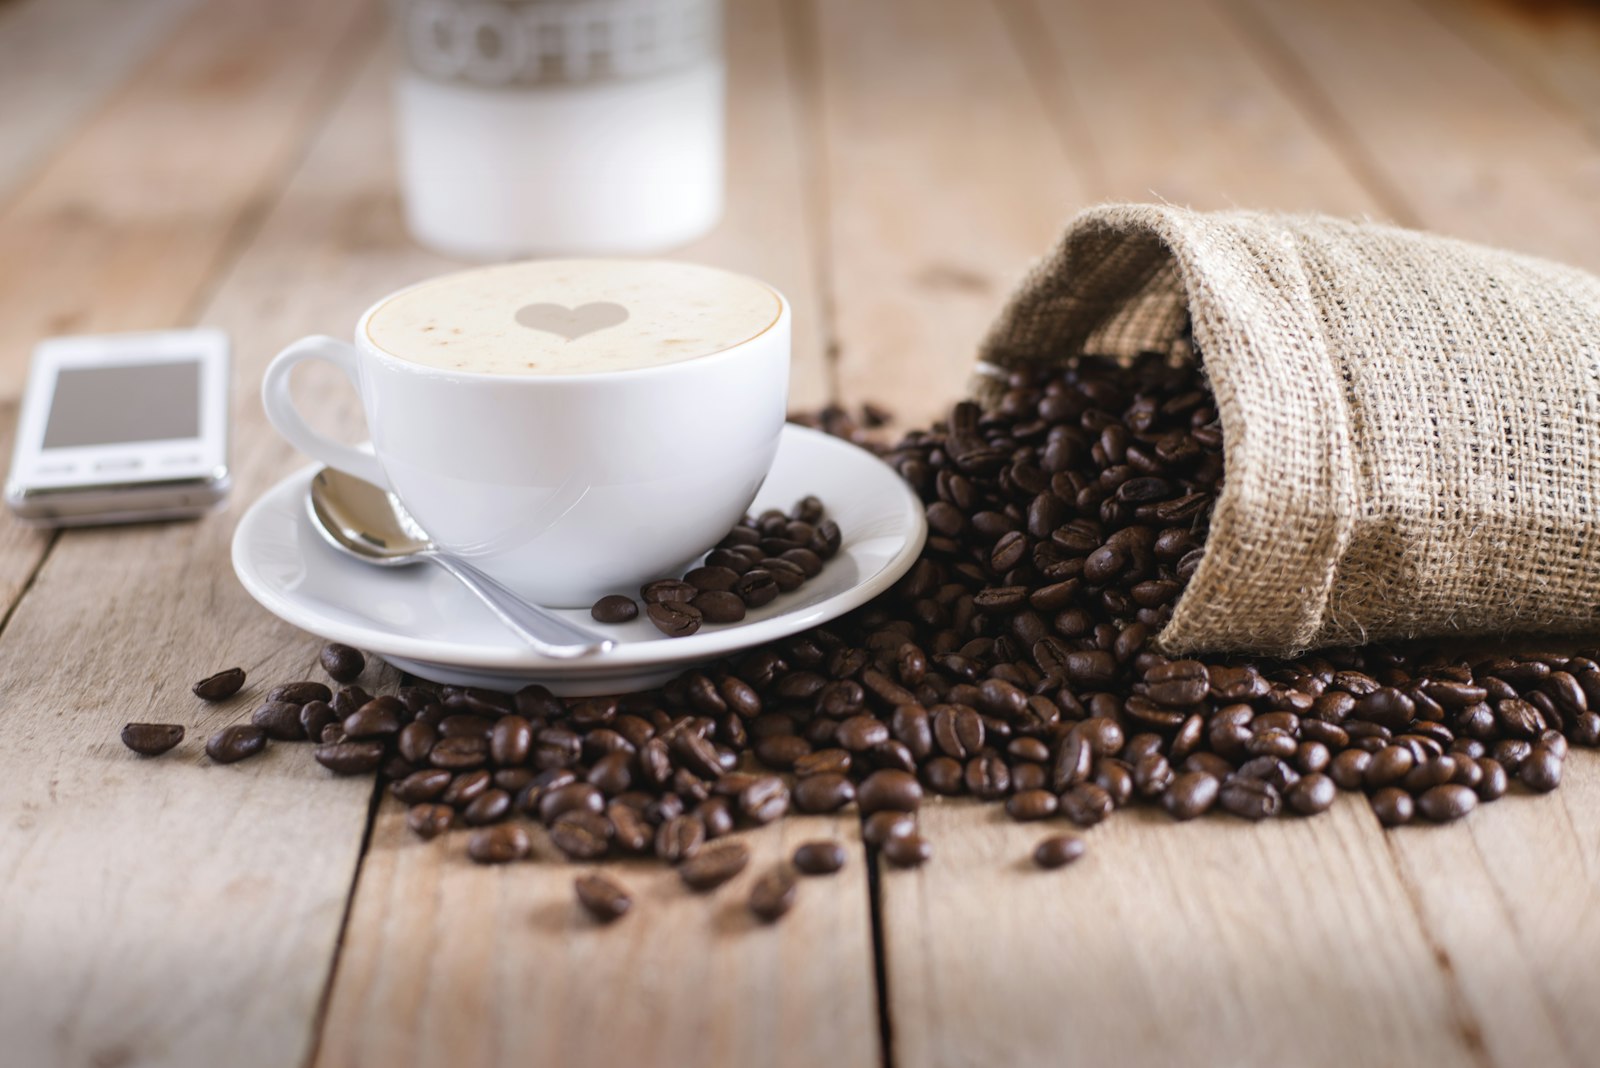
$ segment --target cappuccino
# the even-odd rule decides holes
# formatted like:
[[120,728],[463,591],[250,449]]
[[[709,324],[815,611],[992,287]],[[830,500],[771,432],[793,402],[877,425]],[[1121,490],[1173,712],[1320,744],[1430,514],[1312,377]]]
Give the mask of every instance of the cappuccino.
[[596,260],[553,260],[509,264],[466,271],[431,280],[393,295],[370,312],[365,326],[370,344],[395,357],[441,370],[518,376],[594,374],[658,366],[707,356],[739,345],[771,329],[780,319],[782,301],[771,288],[743,276],[709,267],[660,261]]

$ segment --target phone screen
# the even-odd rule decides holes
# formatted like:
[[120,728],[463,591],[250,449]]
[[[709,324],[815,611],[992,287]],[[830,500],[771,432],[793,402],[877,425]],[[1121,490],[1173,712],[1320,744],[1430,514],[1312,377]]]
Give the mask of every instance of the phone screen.
[[83,368],[66,368],[59,371],[43,440],[45,449],[200,437],[200,362],[196,360]]

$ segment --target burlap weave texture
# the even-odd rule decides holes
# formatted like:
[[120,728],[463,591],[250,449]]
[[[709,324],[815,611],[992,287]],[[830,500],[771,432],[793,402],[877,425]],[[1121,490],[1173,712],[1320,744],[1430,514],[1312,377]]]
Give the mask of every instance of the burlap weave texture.
[[[1224,440],[1225,484],[1212,515],[1204,556],[1157,642],[1165,652],[1242,651],[1287,655],[1324,645],[1427,636],[1594,629],[1600,621],[1600,278],[1570,267],[1433,235],[1369,223],[1246,212],[1202,213],[1158,205],[1115,205],[1084,211],[1014,295],[983,345],[982,361],[1003,368],[1077,353],[1191,352],[1181,333],[1187,323],[1216,398]],[[997,388],[992,376],[974,378],[980,396]]]

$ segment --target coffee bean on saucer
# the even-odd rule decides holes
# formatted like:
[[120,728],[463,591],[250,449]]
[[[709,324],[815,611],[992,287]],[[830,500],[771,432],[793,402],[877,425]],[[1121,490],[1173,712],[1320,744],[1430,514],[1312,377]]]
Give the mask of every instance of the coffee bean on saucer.
[[578,901],[589,914],[601,923],[611,923],[623,916],[632,905],[632,898],[622,886],[600,874],[590,873],[578,877],[575,881],[575,890]]
[[328,643],[322,648],[319,659],[324,671],[337,682],[344,683],[352,681],[360,675],[365,667],[365,657],[360,651],[350,646],[338,643]]
[[744,573],[752,567],[754,561],[743,554],[731,549],[717,548],[708,553],[705,560],[705,566],[724,568],[734,571],[736,575]]
[[731,591],[739,596],[748,608],[759,608],[773,601],[781,592],[779,584],[772,573],[758,566],[741,575]]
[[746,605],[735,593],[721,590],[708,590],[699,594],[689,603],[700,611],[705,622],[720,624],[741,622],[746,616]]
[[702,619],[701,611],[685,601],[672,600],[648,604],[647,612],[649,619],[662,633],[674,638],[684,637],[694,634],[700,627]]
[[778,558],[766,558],[759,562],[759,568],[770,574],[782,592],[789,592],[799,587],[807,578],[806,572],[798,565],[786,559]]
[[184,726],[173,724],[127,723],[121,731],[121,739],[126,747],[144,756],[155,756],[169,751],[182,741],[185,731]]
[[214,763],[229,764],[257,755],[265,749],[268,740],[266,732],[260,727],[250,724],[233,724],[212,735],[206,743],[206,753]]
[[660,579],[645,584],[640,590],[641,598],[647,606],[670,602],[688,602],[699,592],[694,586],[680,580],[672,579]]
[[634,600],[624,595],[614,594],[602,597],[591,607],[591,615],[596,621],[607,624],[621,624],[632,620],[638,616],[638,606]]
[[239,691],[246,679],[246,672],[241,668],[235,667],[216,673],[194,684],[191,691],[203,700],[214,702],[225,700]]
[[730,591],[741,573],[730,568],[717,566],[702,566],[689,571],[684,577],[684,581],[701,591]]

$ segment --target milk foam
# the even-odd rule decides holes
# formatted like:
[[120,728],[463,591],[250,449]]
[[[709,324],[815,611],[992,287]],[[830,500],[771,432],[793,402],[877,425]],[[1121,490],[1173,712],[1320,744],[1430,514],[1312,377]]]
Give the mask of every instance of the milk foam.
[[620,371],[675,363],[717,353],[749,340],[775,325],[782,307],[776,292],[753,279],[714,268],[662,261],[571,260],[526,262],[488,267],[447,275],[400,292],[377,307],[366,321],[367,336],[379,349],[401,359],[444,370],[513,375],[570,375]]

